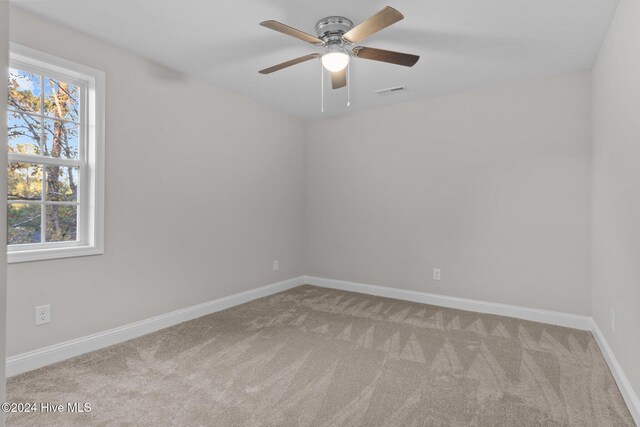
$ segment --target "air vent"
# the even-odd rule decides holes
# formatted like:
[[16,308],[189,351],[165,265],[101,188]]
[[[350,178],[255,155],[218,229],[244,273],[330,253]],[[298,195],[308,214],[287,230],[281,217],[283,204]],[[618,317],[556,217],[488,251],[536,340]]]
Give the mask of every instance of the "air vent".
[[407,87],[405,86],[398,86],[396,87],[388,88],[374,91],[374,93],[378,95],[379,96],[386,96],[394,94],[398,94],[403,93],[407,91]]

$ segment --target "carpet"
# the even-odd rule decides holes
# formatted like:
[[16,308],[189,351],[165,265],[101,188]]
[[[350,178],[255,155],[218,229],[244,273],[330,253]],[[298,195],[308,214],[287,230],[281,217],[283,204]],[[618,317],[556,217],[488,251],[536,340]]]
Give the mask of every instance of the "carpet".
[[631,426],[635,425],[594,338],[589,332],[492,315],[488,315],[305,285],[15,377],[7,383],[10,402],[90,403],[91,412],[8,414],[9,426],[129,426],[477,426]]

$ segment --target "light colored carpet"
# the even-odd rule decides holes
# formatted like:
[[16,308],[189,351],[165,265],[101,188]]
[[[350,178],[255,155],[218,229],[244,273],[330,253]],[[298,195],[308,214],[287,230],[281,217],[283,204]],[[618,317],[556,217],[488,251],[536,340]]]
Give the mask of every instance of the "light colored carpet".
[[10,414],[9,425],[18,426],[92,425],[273,426],[303,425],[428,426],[634,426],[633,421],[591,333],[503,317],[499,317],[309,286],[303,286],[28,373],[11,379],[7,387],[10,402],[90,402],[93,410],[87,414]]

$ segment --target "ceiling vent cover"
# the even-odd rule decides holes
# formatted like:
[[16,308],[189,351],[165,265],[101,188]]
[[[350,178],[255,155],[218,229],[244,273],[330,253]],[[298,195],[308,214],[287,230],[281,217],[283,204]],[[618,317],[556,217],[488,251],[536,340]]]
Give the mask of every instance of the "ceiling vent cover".
[[393,87],[374,91],[374,93],[378,95],[379,96],[385,96],[407,92],[407,90],[408,90],[406,86],[396,86],[398,87]]

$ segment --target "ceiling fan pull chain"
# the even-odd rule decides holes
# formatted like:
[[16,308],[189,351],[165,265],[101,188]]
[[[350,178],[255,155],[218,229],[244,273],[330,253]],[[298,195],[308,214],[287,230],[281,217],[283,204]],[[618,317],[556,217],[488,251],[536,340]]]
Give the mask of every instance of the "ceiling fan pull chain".
[[324,110],[324,67],[321,65],[321,108],[321,112],[325,111]]
[[347,67],[347,91],[348,89],[347,96],[347,107],[350,107],[350,64],[348,64]]

